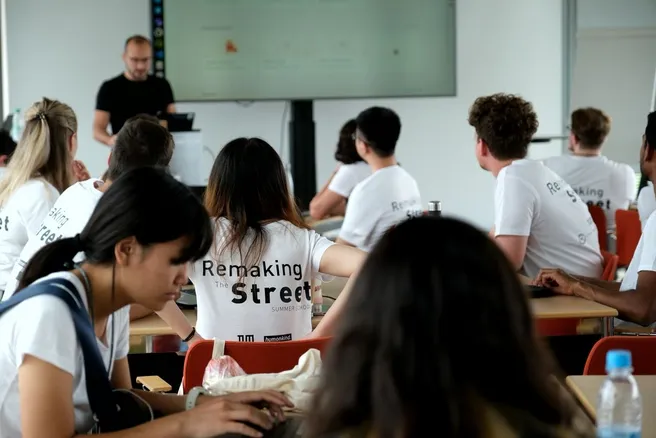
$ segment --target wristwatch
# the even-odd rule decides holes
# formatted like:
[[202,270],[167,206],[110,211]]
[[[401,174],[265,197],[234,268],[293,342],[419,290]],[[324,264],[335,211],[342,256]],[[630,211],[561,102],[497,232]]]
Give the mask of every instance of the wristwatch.
[[190,410],[196,406],[199,395],[209,395],[209,392],[202,387],[198,386],[192,388],[189,392],[186,397],[185,408],[186,410]]

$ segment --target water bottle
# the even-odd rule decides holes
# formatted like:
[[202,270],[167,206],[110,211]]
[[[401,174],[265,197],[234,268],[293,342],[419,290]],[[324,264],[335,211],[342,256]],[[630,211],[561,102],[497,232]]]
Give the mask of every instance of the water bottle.
[[312,316],[318,316],[323,315],[323,307],[322,284],[322,280],[321,276],[316,276],[318,277],[314,278],[311,284],[312,312]]
[[601,387],[599,394],[597,408],[597,438],[640,438],[642,426],[642,407],[641,398],[637,384],[632,374],[632,360],[630,351],[622,350],[612,350],[607,353],[606,360],[606,370],[608,375]]
[[20,108],[14,110],[12,117],[12,121],[11,130],[10,134],[14,142],[18,142],[22,134],[23,126],[23,120]]
[[441,202],[439,201],[430,201],[428,204],[428,216],[433,216],[437,217],[441,216]]

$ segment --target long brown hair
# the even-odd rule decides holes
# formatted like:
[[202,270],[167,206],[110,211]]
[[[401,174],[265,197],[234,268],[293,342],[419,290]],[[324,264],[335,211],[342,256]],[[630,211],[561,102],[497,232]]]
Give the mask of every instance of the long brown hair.
[[71,136],[75,135],[78,129],[76,116],[71,107],[59,101],[45,98],[34,104],[25,112],[25,127],[12,158],[7,167],[7,174],[0,182],[0,205],[3,205],[16,190],[32,178],[40,177],[52,185],[61,193],[73,183],[75,179],[72,169],[72,163],[73,157],[69,149],[69,143]]
[[[213,165],[204,197],[205,206],[210,216],[215,219],[224,218],[229,221],[229,234],[225,237],[224,244],[216,248],[217,260],[226,251],[238,253],[244,265],[250,265],[258,263],[267,246],[268,239],[263,225],[277,221],[286,221],[299,228],[308,228],[300,214],[295,201],[291,195],[288,181],[282,161],[275,149],[264,140],[257,138],[236,138],[223,147]],[[245,249],[245,241],[252,233],[253,241]]]
[[[474,227],[453,219],[424,217],[408,220],[389,231],[370,253],[355,283],[322,368],[322,382],[318,388],[306,429],[308,438],[336,436],[342,433],[365,436],[368,431],[378,438],[397,438],[436,435],[452,438],[481,438],[487,436],[483,419],[486,412],[498,412],[514,431],[531,432],[537,423],[539,433],[520,433],[521,436],[552,437],[559,428],[573,431],[576,405],[553,376],[558,375],[553,357],[536,333],[526,294],[509,262],[494,242]],[[464,315],[468,323],[461,324]]]

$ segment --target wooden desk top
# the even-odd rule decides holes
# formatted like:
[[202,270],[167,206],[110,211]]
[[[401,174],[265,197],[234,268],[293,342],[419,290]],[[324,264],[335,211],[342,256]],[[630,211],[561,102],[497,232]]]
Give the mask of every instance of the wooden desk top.
[[[130,322],[130,336],[154,336],[171,335],[175,334],[171,328],[156,314],[154,314],[147,317],[134,321]],[[195,326],[197,317],[195,309],[187,309],[182,311],[191,325]],[[312,318],[312,327],[315,328],[322,318],[322,316],[317,316]]]
[[[568,386],[579,400],[592,419],[596,419],[596,406],[598,393],[605,376],[569,376],[566,380]],[[643,423],[642,438],[656,438],[656,416],[650,414],[656,409],[656,376],[635,376],[641,394],[643,406]]]
[[[572,318],[590,318],[613,317],[619,315],[615,309],[590,301],[575,297],[559,296],[546,298],[536,299],[531,300],[531,305],[535,317],[539,319]],[[154,336],[171,335],[175,333],[171,329],[158,315],[154,314],[144,318],[131,322],[130,327],[130,336]],[[192,326],[196,324],[196,310],[182,310]],[[312,327],[316,328],[317,324],[321,321],[322,316],[312,317]]]
[[591,318],[614,317],[618,315],[617,310],[607,306],[591,301],[576,297],[568,296],[555,296],[553,297],[534,299],[531,300],[531,307],[536,318],[541,319],[572,318]]

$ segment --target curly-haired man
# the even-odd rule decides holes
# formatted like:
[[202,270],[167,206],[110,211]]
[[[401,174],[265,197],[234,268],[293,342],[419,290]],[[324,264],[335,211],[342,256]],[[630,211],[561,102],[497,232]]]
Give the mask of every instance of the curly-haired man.
[[506,94],[496,94],[477,98],[469,111],[469,122],[476,130],[476,157],[481,167],[490,172],[497,178],[494,227],[490,234],[502,249],[517,270],[530,277],[536,276],[542,268],[563,268],[574,274],[588,277],[599,278],[602,272],[602,261],[596,228],[586,205],[565,181],[541,162],[526,158],[529,144],[538,127],[537,116],[531,104],[518,96]]

